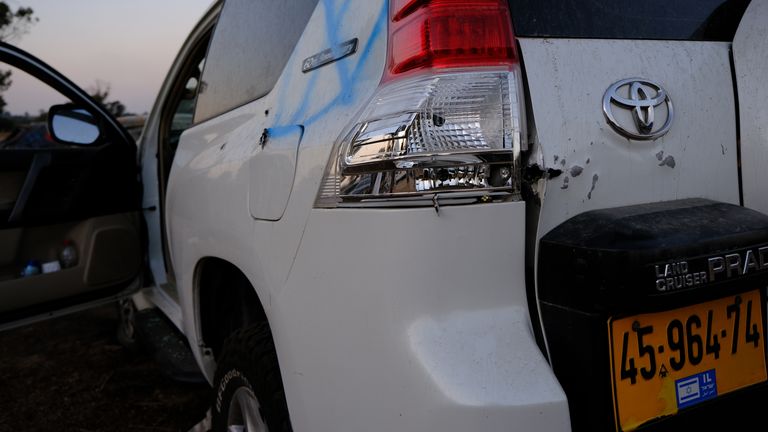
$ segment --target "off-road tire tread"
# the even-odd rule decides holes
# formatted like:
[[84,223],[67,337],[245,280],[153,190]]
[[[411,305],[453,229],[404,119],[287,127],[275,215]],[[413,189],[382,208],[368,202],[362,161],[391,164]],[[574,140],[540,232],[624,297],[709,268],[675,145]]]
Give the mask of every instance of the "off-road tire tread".
[[[292,432],[277,356],[269,327],[266,323],[262,323],[234,331],[224,342],[221,357],[218,362],[217,370],[214,378],[213,431],[226,431],[226,416],[229,409],[222,409],[222,413],[218,413],[216,409],[216,400],[222,380],[230,370],[236,369],[242,373],[248,380],[259,402],[263,416],[271,432]],[[228,402],[222,406],[230,406]]]

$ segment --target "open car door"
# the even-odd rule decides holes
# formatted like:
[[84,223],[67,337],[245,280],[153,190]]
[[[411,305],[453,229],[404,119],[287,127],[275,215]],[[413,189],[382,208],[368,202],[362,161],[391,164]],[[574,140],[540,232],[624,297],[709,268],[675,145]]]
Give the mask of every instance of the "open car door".
[[0,225],[0,328],[12,325],[59,310],[76,308],[126,294],[137,288],[142,259],[140,193],[135,144],[132,138],[109,113],[69,80],[33,56],[12,46],[0,43]]

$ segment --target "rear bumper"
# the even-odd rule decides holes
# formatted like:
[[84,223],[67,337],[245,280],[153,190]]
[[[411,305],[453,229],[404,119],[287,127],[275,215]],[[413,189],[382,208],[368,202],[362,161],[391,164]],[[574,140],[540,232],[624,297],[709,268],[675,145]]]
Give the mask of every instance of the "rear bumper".
[[271,319],[294,430],[333,431],[495,431],[522,430],[560,431],[569,429],[568,407],[565,396],[534,340],[529,319],[524,276],[525,206],[524,202],[441,208],[438,215],[433,208],[380,210],[370,209],[313,210],[286,286],[272,295]]
[[[722,299],[732,299],[737,304],[746,292],[764,304],[768,277],[768,265],[764,252],[768,247],[768,216],[739,206],[700,199],[689,199],[606,209],[583,213],[558,226],[541,239],[538,272],[540,306],[549,350],[555,372],[569,399],[574,431],[615,430],[616,423],[645,424],[649,430],[667,430],[684,424],[687,431],[694,423],[704,430],[714,430],[711,424],[721,421],[729,425],[728,430],[736,430],[729,423],[762,418],[760,407],[765,403],[765,382],[760,379],[766,356],[764,345],[755,343],[747,360],[731,350],[731,340],[744,353],[744,330],[732,332],[730,318],[720,334],[724,355],[738,363],[731,367],[707,351],[709,362],[689,360],[697,348],[691,346],[690,339],[701,333],[690,324],[685,337],[689,362],[671,354],[675,333],[667,324],[672,318],[686,320],[686,315],[655,320],[648,315],[694,307]],[[718,397],[689,408],[674,394],[676,382],[707,371],[717,374],[716,385]],[[611,333],[609,320],[634,320],[632,331],[624,332],[623,344]],[[639,342],[635,345],[625,342],[642,332],[646,342],[652,339],[653,324],[659,337],[640,354]],[[649,375],[633,379],[617,372],[635,362]],[[613,366],[610,360],[610,338],[624,353],[613,352]],[[702,307],[692,313],[704,316],[704,324],[711,321]],[[760,338],[764,338],[766,326],[764,321],[758,322]],[[623,408],[620,400],[614,407],[614,395],[625,394]],[[639,405],[659,407],[649,410],[637,410]],[[737,408],[740,413],[737,419],[729,412]],[[758,383],[750,389],[743,389],[748,383]],[[671,373],[662,372],[661,366],[671,369]],[[762,310],[765,317],[765,305],[754,305]],[[735,265],[725,269],[725,262]],[[673,367],[673,361],[684,366]]]

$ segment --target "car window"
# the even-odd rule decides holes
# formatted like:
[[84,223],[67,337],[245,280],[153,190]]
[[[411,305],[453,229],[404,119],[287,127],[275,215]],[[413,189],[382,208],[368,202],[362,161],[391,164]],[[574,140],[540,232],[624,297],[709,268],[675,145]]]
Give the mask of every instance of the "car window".
[[159,155],[161,164],[159,173],[163,190],[167,182],[171,167],[179,142],[182,133],[193,124],[193,115],[201,88],[201,74],[206,61],[206,52],[209,44],[211,33],[210,28],[195,44],[189,55],[183,60],[179,72],[174,81],[162,111],[160,142],[160,150]]
[[200,88],[200,79],[205,62],[205,53],[203,43],[200,48],[195,54],[194,59],[180,78],[181,86],[177,88],[177,93],[175,99],[175,105],[169,125],[171,139],[175,148],[182,132],[191,126],[193,122],[193,115]]
[[750,0],[647,0],[643,1],[627,0],[510,0],[515,33],[519,36],[530,37],[602,38],[613,39],[638,39],[732,41],[739,22]]
[[210,46],[208,62],[203,75],[204,84],[195,114],[195,122],[202,121],[264,96],[273,88],[279,77],[319,0],[226,0]]
[[4,63],[0,63],[0,150],[35,149],[65,146],[56,142],[49,133],[47,123],[48,110],[53,105],[69,103],[69,99],[38,79],[19,69]]

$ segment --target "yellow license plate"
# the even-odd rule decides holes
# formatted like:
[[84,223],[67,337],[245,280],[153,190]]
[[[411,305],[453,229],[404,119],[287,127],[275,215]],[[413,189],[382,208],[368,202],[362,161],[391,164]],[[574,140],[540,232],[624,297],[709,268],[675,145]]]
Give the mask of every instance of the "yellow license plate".
[[630,431],[650,420],[676,413],[680,410],[733,391],[767,380],[761,300],[758,290],[746,293],[669,311],[608,320],[611,356],[614,409],[618,430]]

